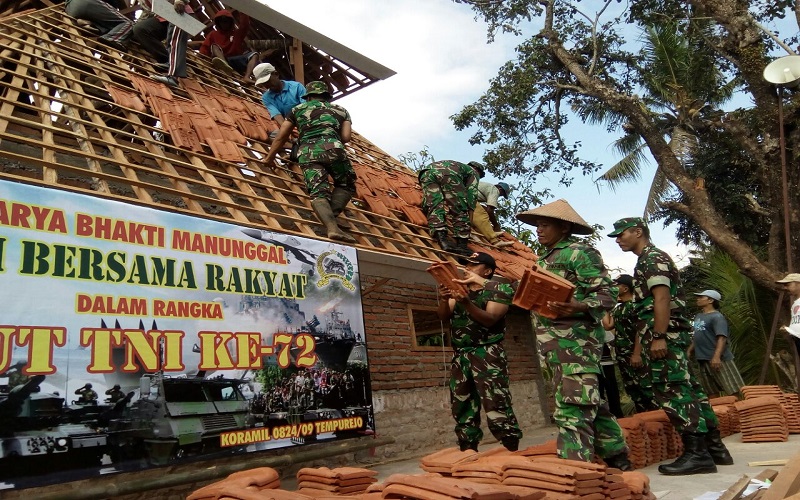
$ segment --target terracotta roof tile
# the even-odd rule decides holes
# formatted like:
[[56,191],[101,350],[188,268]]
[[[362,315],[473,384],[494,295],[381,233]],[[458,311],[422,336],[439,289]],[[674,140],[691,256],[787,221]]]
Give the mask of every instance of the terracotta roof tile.
[[123,88],[116,85],[108,85],[107,89],[111,95],[115,103],[123,107],[135,110],[141,112],[146,112],[147,109],[137,93]]
[[245,163],[245,159],[243,156],[239,147],[236,143],[223,139],[207,139],[207,143],[212,150],[216,158],[226,161],[237,163]]

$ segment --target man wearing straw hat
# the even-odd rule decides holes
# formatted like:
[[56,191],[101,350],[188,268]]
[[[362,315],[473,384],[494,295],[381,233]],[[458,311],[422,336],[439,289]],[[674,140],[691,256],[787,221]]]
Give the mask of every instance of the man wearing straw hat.
[[559,429],[557,441],[558,454],[563,458],[592,462],[596,452],[608,465],[625,470],[629,469],[628,450],[620,427],[599,392],[600,359],[605,335],[601,322],[604,316],[614,305],[610,278],[599,251],[574,235],[592,235],[593,229],[565,200],[561,199],[537,208],[517,214],[517,219],[537,227],[537,238],[547,249],[539,258],[539,266],[572,282],[576,286],[570,302],[547,302],[548,308],[559,316],[555,319],[538,316],[537,342],[538,347],[552,373],[555,390],[555,407],[554,418]]
[[635,253],[638,257],[634,273],[634,306],[637,316],[637,328],[642,347],[642,356],[648,358],[655,401],[667,414],[671,423],[682,436],[685,452],[675,462],[658,466],[659,472],[666,475],[681,475],[717,472],[716,464],[723,465],[733,464],[733,460],[720,438],[717,419],[702,389],[689,373],[686,352],[691,340],[692,325],[687,316],[679,272],[670,256],[650,243],[649,227],[641,217],[628,217],[614,222],[614,230],[607,236],[615,238],[621,250]]

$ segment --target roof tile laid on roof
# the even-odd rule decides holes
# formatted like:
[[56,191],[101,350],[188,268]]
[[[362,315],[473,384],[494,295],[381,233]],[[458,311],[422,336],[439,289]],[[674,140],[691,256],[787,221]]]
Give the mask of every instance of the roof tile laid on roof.
[[136,92],[122,88],[116,85],[108,85],[107,88],[113,99],[118,105],[140,112],[145,112],[147,108],[141,100]]

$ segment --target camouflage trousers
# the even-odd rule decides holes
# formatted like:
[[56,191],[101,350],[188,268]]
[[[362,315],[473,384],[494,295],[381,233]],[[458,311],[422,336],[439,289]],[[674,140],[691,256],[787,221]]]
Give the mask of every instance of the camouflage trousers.
[[651,336],[643,334],[642,343],[642,353],[650,367],[650,379],[652,384],[654,400],[666,413],[675,429],[678,433],[706,433],[709,427],[716,427],[718,423],[713,410],[708,403],[708,398],[694,377],[690,375],[686,353],[686,344],[680,339],[680,335],[669,332],[667,340],[667,355],[660,359],[651,359],[650,354]]
[[[553,417],[559,429],[557,440],[557,451],[561,458],[593,462],[595,453],[601,457],[606,458],[628,451],[621,428],[609,409],[607,403],[600,398],[598,373],[581,372],[579,367],[572,363],[567,368],[559,359],[558,349],[545,353],[545,359],[553,375],[553,381],[555,388],[555,411]],[[591,371],[599,371],[598,367],[588,367]]]
[[330,201],[332,188],[329,176],[333,179],[333,186],[344,189],[354,194],[356,190],[355,183],[357,176],[349,160],[345,155],[344,159],[339,159],[324,163],[320,162],[306,163],[299,164],[302,170],[307,191],[312,201],[318,199],[326,199]]
[[619,342],[617,345],[618,363],[626,394],[630,397],[635,406],[637,412],[648,411],[658,409],[658,405],[655,404],[650,376],[650,368],[646,356],[642,355],[642,365],[636,368],[630,364],[630,358],[633,353],[633,346],[620,348]]
[[419,180],[423,193],[422,211],[427,215],[430,231],[432,235],[440,231],[449,232],[456,238],[469,238],[471,233],[470,222],[470,215],[475,206],[469,206],[467,188],[457,172],[446,167],[424,169],[419,175]]
[[449,385],[452,415],[456,422],[455,431],[459,443],[479,443],[483,436],[480,413],[482,407],[485,412],[490,432],[499,440],[506,438],[519,439],[523,436],[512,408],[506,354],[501,343],[476,347],[459,348],[455,351],[451,364]]

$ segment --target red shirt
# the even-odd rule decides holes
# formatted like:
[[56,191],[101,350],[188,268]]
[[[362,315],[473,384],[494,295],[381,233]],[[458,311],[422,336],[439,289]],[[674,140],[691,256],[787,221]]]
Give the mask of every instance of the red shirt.
[[222,50],[226,58],[229,57],[241,55],[246,52],[244,41],[250,26],[250,17],[242,13],[239,13],[239,20],[237,28],[228,32],[224,32],[220,31],[216,28],[207,35],[200,48],[200,52],[207,56],[211,56],[211,45],[218,45]]

